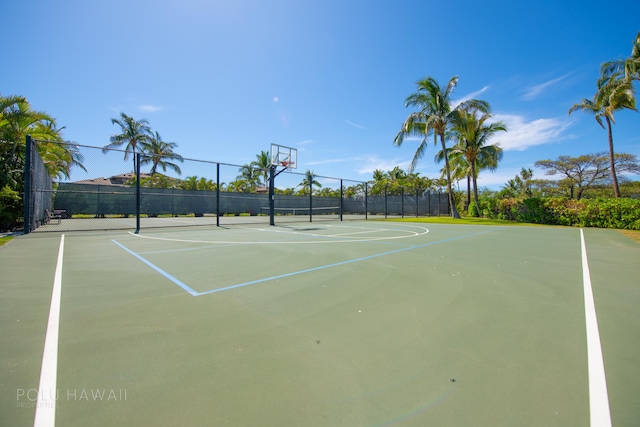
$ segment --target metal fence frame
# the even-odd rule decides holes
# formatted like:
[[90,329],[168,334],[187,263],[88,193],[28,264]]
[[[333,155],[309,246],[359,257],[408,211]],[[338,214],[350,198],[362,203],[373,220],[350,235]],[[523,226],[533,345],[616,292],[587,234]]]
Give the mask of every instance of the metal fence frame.
[[[274,225],[274,217],[278,222],[323,220],[368,219],[370,215],[387,217],[424,216],[438,216],[449,212],[447,193],[416,192],[411,194],[391,195],[370,196],[368,182],[314,175],[315,178],[331,180],[340,188],[340,197],[325,197],[316,195],[310,185],[309,194],[304,196],[274,194],[274,204],[270,204],[269,195],[264,193],[245,193],[221,191],[220,178],[220,166],[239,168],[243,166],[219,162],[189,159],[183,160],[209,164],[215,172],[216,189],[212,191],[204,190],[185,190],[177,188],[153,188],[142,185],[140,167],[144,154],[135,152],[134,161],[135,185],[102,187],[97,184],[85,184],[59,181],[47,188],[36,188],[32,177],[32,161],[25,168],[25,191],[25,224],[34,224],[25,228],[25,233],[33,231],[56,231],[65,227],[40,227],[47,224],[47,218],[33,219],[33,201],[39,193],[49,199],[48,212],[62,212],[58,221],[80,216],[97,218],[118,217],[128,218],[135,217],[135,233],[142,228],[141,219],[162,216],[177,216],[209,217],[210,221],[201,224],[220,227],[222,218],[229,216],[247,216],[262,224],[271,218],[270,224]],[[364,190],[356,197],[344,197],[345,184],[361,186]],[[27,136],[27,151],[36,154],[35,141]],[[104,229],[104,225],[96,223],[95,228],[86,222],[78,229]],[[102,148],[75,144],[74,146],[92,150],[109,151]],[[304,174],[286,170],[285,174],[305,176]],[[124,224],[113,228],[129,229],[133,226]],[[146,223],[145,227],[154,227]],[[276,216],[270,215],[275,210]]]

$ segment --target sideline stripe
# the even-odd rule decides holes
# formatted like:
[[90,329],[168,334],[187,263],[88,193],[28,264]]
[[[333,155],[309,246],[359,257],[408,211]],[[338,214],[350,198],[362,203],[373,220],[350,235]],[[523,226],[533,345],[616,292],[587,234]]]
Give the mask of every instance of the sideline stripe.
[[604,427],[611,427],[611,420],[604,365],[594,300],[587,257],[586,247],[583,229],[580,230],[581,242],[583,275],[585,310],[588,358],[589,389],[590,415],[591,426]]
[[61,237],[54,279],[52,295],[44,348],[37,402],[34,425],[36,427],[55,426],[55,415],[57,391],[57,369],[59,324],[61,295],[64,241],[64,233]]
[[189,293],[194,296],[198,296],[198,292],[197,292],[190,287],[168,273],[153,264],[141,256],[127,248],[123,245],[115,240],[111,240],[113,242],[127,252],[140,260],[162,275],[182,288]]

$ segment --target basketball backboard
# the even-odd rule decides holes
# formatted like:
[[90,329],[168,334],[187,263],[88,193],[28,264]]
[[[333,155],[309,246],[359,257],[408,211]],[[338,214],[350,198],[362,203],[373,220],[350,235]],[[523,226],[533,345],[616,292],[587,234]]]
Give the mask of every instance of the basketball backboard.
[[280,166],[289,169],[297,169],[297,149],[276,144],[271,144],[271,164],[276,166]]

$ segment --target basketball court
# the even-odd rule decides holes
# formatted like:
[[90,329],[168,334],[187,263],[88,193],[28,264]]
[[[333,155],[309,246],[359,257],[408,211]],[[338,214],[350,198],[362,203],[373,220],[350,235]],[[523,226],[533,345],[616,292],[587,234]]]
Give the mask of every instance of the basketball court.
[[1,425],[103,425],[422,426],[427,425],[534,426],[632,425],[640,418],[640,339],[640,290],[637,278],[638,244],[613,230],[542,227],[501,227],[427,224],[386,221],[354,221],[268,225],[243,225],[100,232],[34,233],[16,238],[0,249],[3,278],[0,310],[3,344],[0,349],[2,364]]

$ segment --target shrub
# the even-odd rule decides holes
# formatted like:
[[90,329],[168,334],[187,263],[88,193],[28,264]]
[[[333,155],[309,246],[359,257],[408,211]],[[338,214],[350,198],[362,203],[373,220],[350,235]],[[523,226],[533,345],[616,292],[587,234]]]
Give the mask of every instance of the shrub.
[[18,192],[12,189],[7,184],[4,187],[0,189],[0,230],[7,230],[16,224],[22,215],[22,201]]
[[482,198],[480,203],[483,216],[490,218],[542,224],[572,226],[610,228],[640,230],[640,200],[627,198],[613,199],[586,199],[576,200],[560,198],[496,199]]

